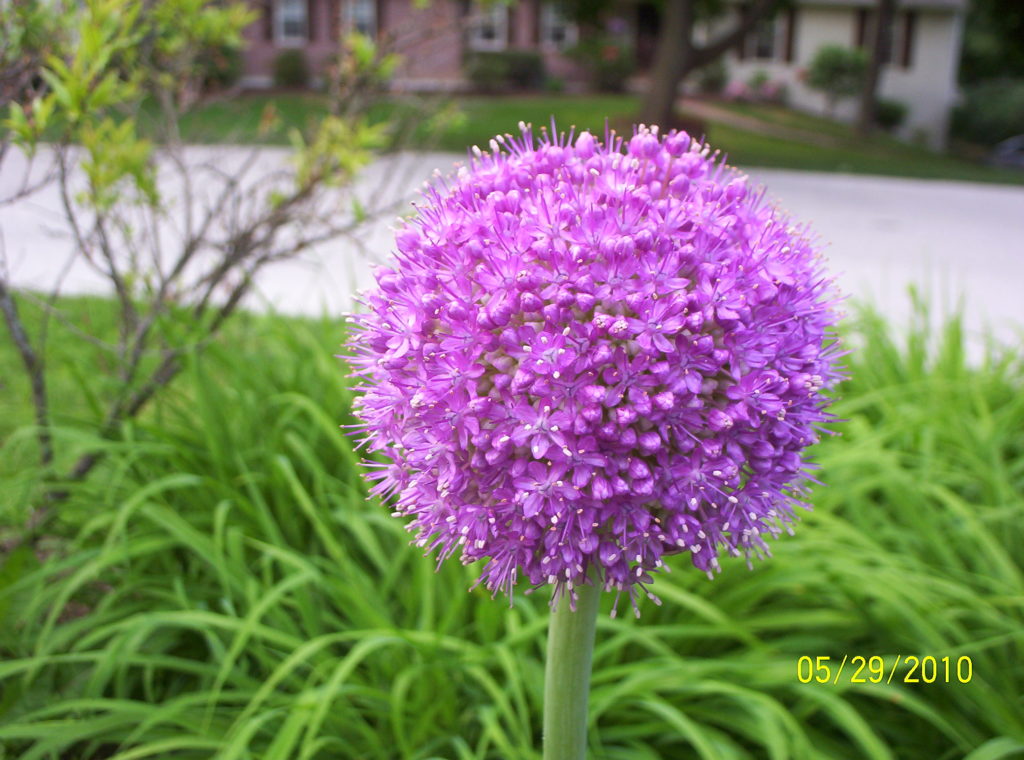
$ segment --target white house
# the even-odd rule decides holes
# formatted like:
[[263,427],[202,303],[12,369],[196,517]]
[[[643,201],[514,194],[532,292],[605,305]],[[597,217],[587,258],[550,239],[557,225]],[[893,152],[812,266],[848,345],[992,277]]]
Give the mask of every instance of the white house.
[[[463,69],[465,51],[535,50],[542,55],[548,73],[558,78],[584,80],[587,72],[563,53],[583,32],[565,17],[556,0],[517,0],[513,2],[470,0],[247,0],[258,13],[245,34],[247,42],[243,56],[244,82],[255,87],[272,84],[273,61],[285,49],[302,48],[313,76],[321,75],[336,53],[343,29],[356,29],[387,42],[404,59],[393,84],[401,90],[466,88],[467,83]],[[909,110],[902,131],[905,137],[923,136],[929,144],[940,148],[945,142],[950,110],[956,96],[955,76],[959,60],[963,21],[967,0],[900,0],[892,33],[890,60],[882,72],[879,96],[904,102]],[[752,32],[743,43],[725,56],[730,79],[743,83],[760,70],[786,87],[791,106],[821,112],[824,96],[807,88],[800,77],[821,45],[863,46],[870,41],[877,0],[792,0],[791,6]],[[659,15],[654,0],[619,0],[612,7],[622,34],[630,38],[641,72],[649,65],[659,30]],[[717,26],[730,26],[747,0],[725,0],[734,7],[733,18],[723,18]],[[845,102],[836,113],[841,118],[853,118],[856,103]]]
[[[900,131],[902,137],[923,139],[931,146],[938,148],[945,146],[951,109],[957,97],[956,79],[967,0],[898,0],[897,11],[891,33],[888,60],[881,73],[879,97],[902,101],[909,110]],[[743,45],[729,52],[725,59],[730,81],[746,81],[758,71],[763,71],[773,80],[786,85],[789,104],[795,108],[820,113],[824,107],[824,95],[805,86],[803,76],[815,53],[823,46],[829,44],[858,47],[870,45],[878,0],[795,0],[791,9],[782,11],[748,36]],[[857,105],[855,98],[840,104],[836,114],[839,119],[853,120]]]

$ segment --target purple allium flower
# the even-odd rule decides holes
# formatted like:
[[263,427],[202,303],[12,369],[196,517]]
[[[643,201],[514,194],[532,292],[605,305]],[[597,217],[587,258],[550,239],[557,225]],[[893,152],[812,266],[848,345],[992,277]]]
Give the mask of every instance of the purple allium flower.
[[517,581],[555,585],[555,595],[598,577],[606,590],[627,590],[633,599],[669,553],[689,552],[694,565],[710,575],[719,568],[718,553],[767,555],[765,539],[790,522],[807,478],[804,449],[817,440],[828,400],[821,392],[836,383],[835,294],[807,232],[764,201],[742,178],[684,133],[640,127],[628,143],[610,134],[603,144],[589,134],[535,138],[524,124],[520,138],[499,137],[447,182],[431,186],[417,216],[397,232],[397,263],[379,271],[352,338],[355,371],[363,382],[356,409],[370,450],[391,461],[374,471],[374,493],[393,497],[398,515],[409,516],[419,544],[446,557],[460,550],[463,564],[486,559],[479,582],[510,593]]

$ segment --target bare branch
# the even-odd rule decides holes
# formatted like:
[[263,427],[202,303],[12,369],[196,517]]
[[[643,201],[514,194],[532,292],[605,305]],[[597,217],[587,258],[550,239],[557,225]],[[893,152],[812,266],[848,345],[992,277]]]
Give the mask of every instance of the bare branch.
[[[58,171],[56,165],[52,165],[45,170],[39,178],[32,180],[32,172],[35,165],[35,156],[24,154],[26,164],[22,172],[21,180],[17,183],[17,189],[0,199],[0,207],[13,204],[29,196],[33,195],[52,182],[57,177]],[[11,147],[10,143],[0,141],[0,167],[3,167],[5,160],[11,158],[9,151]]]
[[[178,122],[189,95],[175,85],[160,93],[167,80],[151,71],[141,71],[146,87],[155,86],[164,128],[158,148],[150,154],[157,187],[169,193],[160,204],[148,203],[132,189],[117,194],[111,206],[100,193],[118,185],[120,174],[102,174],[94,182],[82,172],[83,148],[75,147],[72,128],[63,132],[53,149],[55,176],[62,214],[70,232],[74,260],[85,260],[111,287],[119,304],[119,340],[114,347],[86,333],[59,309],[59,285],[47,298],[25,295],[43,309],[43,328],[31,343],[19,317],[8,276],[1,281],[0,306],[30,375],[37,375],[42,385],[34,388],[40,430],[51,436],[42,358],[47,325],[51,318],[117,357],[115,388],[105,396],[97,431],[101,438],[111,438],[177,376],[191,352],[201,350],[240,307],[266,265],[296,257],[316,245],[355,232],[360,225],[396,209],[397,184],[412,176],[396,163],[380,173],[375,186],[360,185],[361,204],[344,205],[355,196],[342,151],[364,152],[361,128],[324,129],[300,156],[302,169],[280,161],[282,153],[256,147],[247,154],[220,153],[207,160],[201,150],[185,147]],[[157,61],[152,49],[157,31],[144,8],[131,32],[140,34],[134,52],[139,64],[175,74],[180,82],[194,75],[193,60]],[[346,117],[357,118],[376,94],[376,71],[349,70],[352,82]],[[99,446],[76,461],[67,475],[71,481],[86,477],[104,458],[104,450]],[[37,514],[40,521],[66,493],[57,489],[61,481],[51,478],[48,502]],[[141,98],[129,93],[117,107],[128,120],[139,113]],[[76,117],[75,129],[86,129],[99,114],[88,112]],[[166,315],[186,315],[175,323],[174,335],[161,329]],[[47,463],[54,459],[53,442],[46,437]],[[130,178],[139,165],[129,163],[124,175]],[[61,54],[74,54],[70,43]]]
[[40,449],[40,462],[45,470],[51,466],[54,457],[44,360],[35,350],[25,328],[9,285],[6,272],[0,272],[0,311],[17,350],[29,380],[37,428],[37,438]]

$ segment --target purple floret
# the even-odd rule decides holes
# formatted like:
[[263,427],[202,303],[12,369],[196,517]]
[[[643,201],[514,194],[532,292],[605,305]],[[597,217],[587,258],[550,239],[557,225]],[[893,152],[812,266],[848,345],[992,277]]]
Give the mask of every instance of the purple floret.
[[351,340],[361,396],[355,405],[368,448],[389,463],[372,471],[373,492],[392,499],[397,513],[409,517],[419,545],[447,557],[458,551],[464,564],[485,560],[480,580],[490,591],[511,593],[516,583],[553,584],[555,595],[592,581],[634,595],[663,564],[663,555],[688,551],[695,566],[710,575],[719,569],[719,552],[751,557],[769,554],[765,535],[775,536],[792,521],[808,478],[805,452],[829,419],[826,391],[838,381],[835,292],[809,234],[770,205],[737,174],[684,133],[640,127],[627,143],[611,135],[602,143],[592,135],[535,137],[521,124],[521,136],[499,138],[452,178],[429,189],[416,217],[397,232],[397,263],[376,273],[378,287],[365,295]]

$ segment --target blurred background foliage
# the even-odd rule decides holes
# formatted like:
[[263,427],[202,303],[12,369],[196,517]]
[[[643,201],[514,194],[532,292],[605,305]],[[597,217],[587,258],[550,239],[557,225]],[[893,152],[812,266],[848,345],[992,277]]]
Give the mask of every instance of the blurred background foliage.
[[962,89],[961,101],[953,113],[952,132],[955,137],[981,144],[989,145],[1024,132],[1024,5],[1016,0],[971,0],[967,5],[959,79]]

